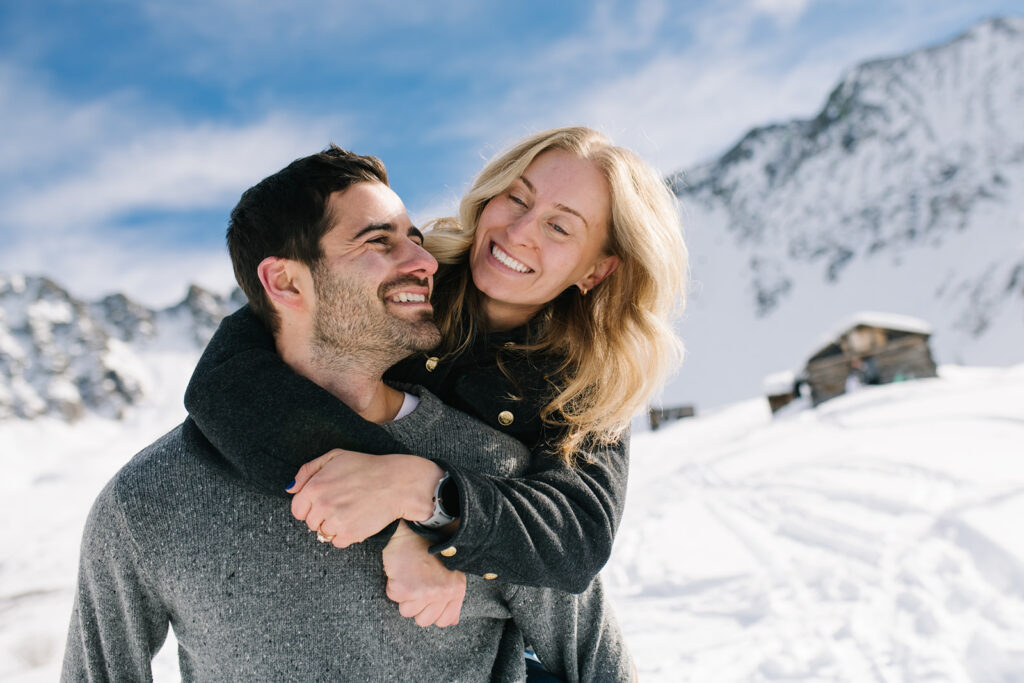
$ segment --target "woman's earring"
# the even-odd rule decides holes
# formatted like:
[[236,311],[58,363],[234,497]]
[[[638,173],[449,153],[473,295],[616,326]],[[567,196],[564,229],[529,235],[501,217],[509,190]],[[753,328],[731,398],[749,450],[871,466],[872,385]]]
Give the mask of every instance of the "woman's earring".
[[586,296],[589,290],[588,288],[581,286],[579,286],[579,290],[582,296]]

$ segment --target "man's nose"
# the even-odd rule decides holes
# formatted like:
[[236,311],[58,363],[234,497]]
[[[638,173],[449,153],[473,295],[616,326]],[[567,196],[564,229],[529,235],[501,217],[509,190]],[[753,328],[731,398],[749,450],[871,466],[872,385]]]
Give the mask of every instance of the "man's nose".
[[412,239],[408,239],[404,248],[402,263],[400,268],[403,272],[417,274],[424,276],[431,276],[436,272],[438,265],[436,259],[421,245]]

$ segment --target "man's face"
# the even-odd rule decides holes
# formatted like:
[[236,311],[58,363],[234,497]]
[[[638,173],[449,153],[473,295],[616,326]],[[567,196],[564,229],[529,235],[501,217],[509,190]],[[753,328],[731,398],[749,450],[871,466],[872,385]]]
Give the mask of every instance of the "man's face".
[[422,246],[422,234],[411,222],[399,197],[388,187],[380,183],[362,182],[330,196],[327,215],[334,217],[334,225],[322,239],[323,259],[311,269],[318,304],[314,320],[313,356],[321,364],[331,364],[341,358],[355,355],[369,363],[379,359],[385,367],[415,351],[427,350],[439,344],[440,334],[432,318],[433,311],[429,300],[437,262]]

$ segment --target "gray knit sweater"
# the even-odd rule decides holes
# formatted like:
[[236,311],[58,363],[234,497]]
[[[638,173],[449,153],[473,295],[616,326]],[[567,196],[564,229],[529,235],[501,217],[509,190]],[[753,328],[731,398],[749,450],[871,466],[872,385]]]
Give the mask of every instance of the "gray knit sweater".
[[[393,528],[343,551],[322,543],[289,513],[288,500],[258,491],[228,467],[191,421],[187,421],[133,458],[103,490],[90,513],[83,540],[78,589],[64,663],[63,680],[150,681],[150,662],[172,624],[178,642],[181,673],[184,681],[511,681],[524,679],[523,644],[531,643],[549,669],[571,680],[629,681],[632,664],[598,581],[581,595],[512,586],[470,575],[459,625],[445,629],[419,627],[385,597],[381,553]],[[517,474],[525,467],[526,450],[521,444],[444,405],[424,390],[417,410],[388,427],[400,440],[442,449],[449,460],[454,452],[493,454],[486,462],[460,464],[496,474]]]

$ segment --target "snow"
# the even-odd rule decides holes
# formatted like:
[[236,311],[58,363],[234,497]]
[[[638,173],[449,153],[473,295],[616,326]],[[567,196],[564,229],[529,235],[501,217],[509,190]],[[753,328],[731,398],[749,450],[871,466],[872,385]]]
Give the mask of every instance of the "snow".
[[940,379],[865,388],[812,409],[794,404],[769,418],[766,402],[757,399],[635,438],[629,500],[613,561],[604,574],[645,680],[804,680],[999,681],[1024,679],[1024,540],[1015,524],[1024,510],[1024,365],[1006,370],[942,367]]
[[0,290],[9,289],[16,293],[24,292],[26,285],[25,279],[23,275],[15,273],[16,274],[0,273]]
[[[940,378],[860,389],[811,409],[799,401],[771,416],[764,398],[752,399],[634,436],[628,507],[604,579],[644,681],[779,681],[784,680],[1007,681],[1024,679],[1024,537],[1015,526],[1024,516],[1024,364],[1009,368],[940,367]],[[73,425],[50,418],[0,423],[0,448],[5,464],[0,513],[0,680],[21,682],[57,680],[73,593],[79,540],[86,513],[99,489],[129,456],[182,419],[181,395],[195,354],[150,351],[144,358],[159,392],[120,422],[89,415]],[[177,679],[173,636],[158,656],[156,681]]]
[[30,319],[34,321],[38,320],[40,325],[46,323],[50,325],[65,323],[70,323],[74,317],[70,303],[67,301],[58,301],[41,299],[32,303],[28,308],[28,314]]
[[792,371],[779,371],[768,376],[763,380],[762,385],[766,396],[775,396],[788,394],[793,392],[796,376]]

